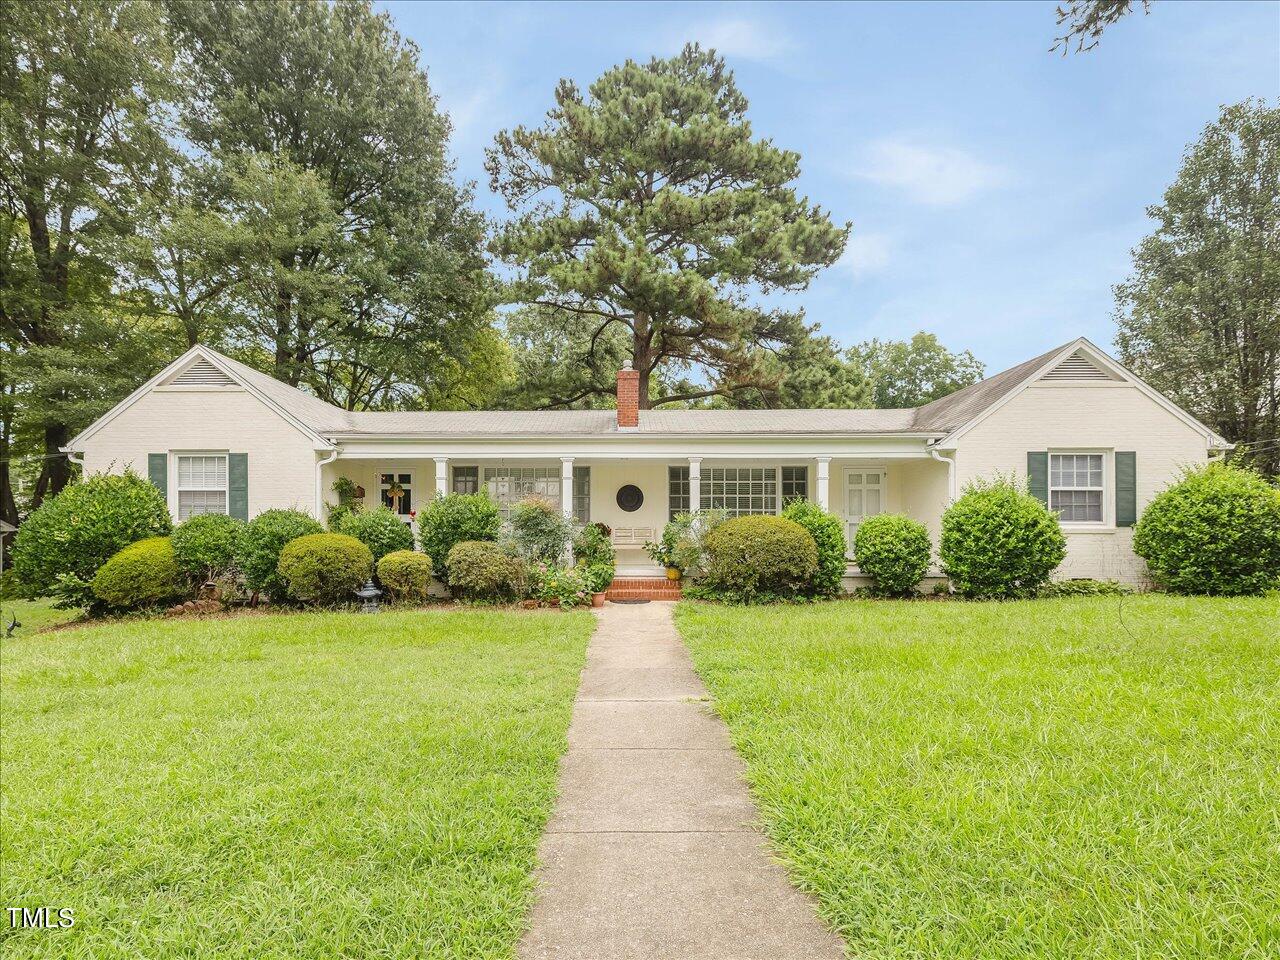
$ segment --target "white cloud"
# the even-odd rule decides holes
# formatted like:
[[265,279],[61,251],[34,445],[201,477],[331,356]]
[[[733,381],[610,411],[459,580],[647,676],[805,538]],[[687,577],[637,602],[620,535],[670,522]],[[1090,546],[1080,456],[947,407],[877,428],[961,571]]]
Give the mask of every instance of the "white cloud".
[[836,265],[857,280],[883,271],[890,263],[892,243],[888,235],[877,233],[859,233],[855,231],[847,242],[845,251]]
[[930,146],[901,139],[887,138],[872,142],[851,171],[857,177],[903,190],[915,202],[933,206],[949,206],[967,202],[979,194],[1004,182],[1006,173],[998,167],[987,163],[960,149],[946,146]]
[[678,48],[687,42],[698,42],[705,48],[711,48],[724,57],[763,61],[771,60],[782,56],[794,50],[794,43],[780,28],[754,20],[730,17],[711,20],[697,21],[686,26],[673,35],[671,46]]

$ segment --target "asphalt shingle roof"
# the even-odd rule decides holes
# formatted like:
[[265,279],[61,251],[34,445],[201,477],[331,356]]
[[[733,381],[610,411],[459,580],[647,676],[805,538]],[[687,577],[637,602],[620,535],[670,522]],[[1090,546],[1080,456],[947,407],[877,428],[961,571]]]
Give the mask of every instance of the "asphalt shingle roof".
[[920,408],[892,409],[672,410],[641,410],[639,427],[626,432],[617,428],[614,410],[482,411],[346,411],[212,350],[208,350],[230,370],[318,434],[353,436],[406,435],[431,436],[547,436],[631,434],[671,435],[906,434],[935,435],[955,430],[1014,389],[1068,345],[1064,345]]

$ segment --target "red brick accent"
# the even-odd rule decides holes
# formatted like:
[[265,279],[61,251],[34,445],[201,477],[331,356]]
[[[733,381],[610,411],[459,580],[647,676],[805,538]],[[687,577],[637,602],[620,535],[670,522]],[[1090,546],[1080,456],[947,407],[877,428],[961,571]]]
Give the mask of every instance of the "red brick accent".
[[680,600],[682,593],[680,583],[663,578],[630,577],[632,578],[615,578],[606,593],[606,600],[631,599],[664,600]]
[[617,375],[617,427],[639,427],[639,372],[630,368],[629,362]]

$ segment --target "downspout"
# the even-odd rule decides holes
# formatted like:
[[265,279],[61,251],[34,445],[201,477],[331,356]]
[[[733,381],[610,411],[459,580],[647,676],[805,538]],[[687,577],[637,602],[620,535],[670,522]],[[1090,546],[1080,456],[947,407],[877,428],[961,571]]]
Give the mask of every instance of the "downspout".
[[315,514],[317,519],[323,521],[323,503],[322,482],[323,467],[337,459],[339,455],[339,449],[335,446],[327,456],[317,462],[315,480]]
[[954,457],[944,457],[935,446],[930,445],[928,449],[931,457],[936,461],[947,464],[948,474],[947,480],[948,496],[948,502],[953,502],[956,498],[955,467],[955,462]]

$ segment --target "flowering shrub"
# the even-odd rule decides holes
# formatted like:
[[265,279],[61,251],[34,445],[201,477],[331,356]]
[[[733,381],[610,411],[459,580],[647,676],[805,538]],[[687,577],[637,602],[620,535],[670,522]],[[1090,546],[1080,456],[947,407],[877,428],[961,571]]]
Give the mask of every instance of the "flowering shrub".
[[590,583],[585,575],[586,567],[569,567],[559,566],[542,561],[535,561],[529,567],[529,583],[530,595],[539,601],[556,604],[566,610],[585,603],[589,605],[592,591]]

